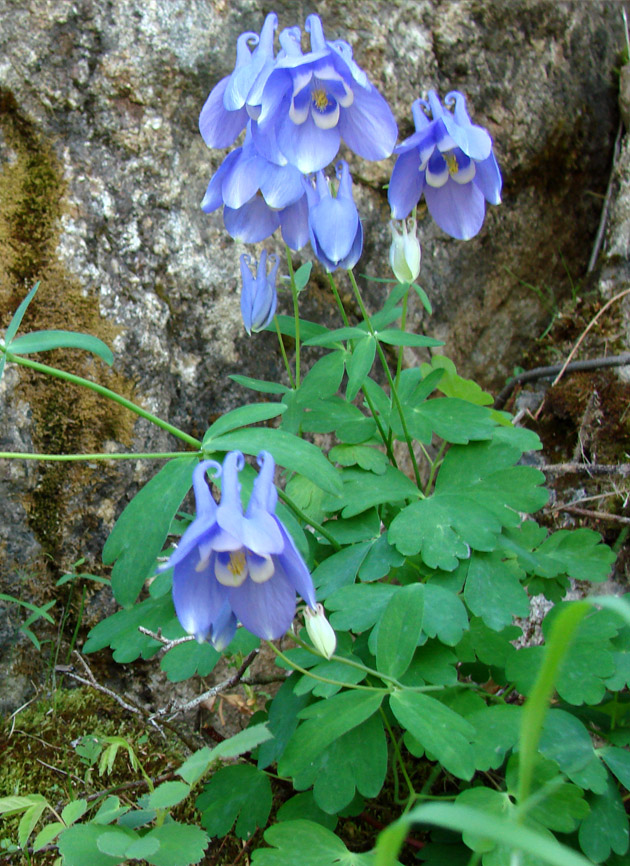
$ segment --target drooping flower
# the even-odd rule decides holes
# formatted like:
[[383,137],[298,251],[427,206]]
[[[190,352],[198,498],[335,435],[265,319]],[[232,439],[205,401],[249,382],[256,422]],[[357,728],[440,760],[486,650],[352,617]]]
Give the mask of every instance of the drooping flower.
[[201,207],[208,214],[224,206],[224,224],[230,236],[247,243],[256,243],[269,237],[277,228],[281,226],[284,240],[294,250],[300,249],[308,240],[308,229],[306,219],[306,202],[299,203],[305,196],[301,173],[292,166],[275,164],[269,161],[257,151],[252,138],[252,121],[248,125],[243,145],[228,154],[209,182]]
[[240,266],[243,283],[241,295],[241,309],[244,325],[248,334],[262,330],[271,322],[275,313],[277,302],[277,296],[275,283],[279,262],[278,257],[274,254],[268,257],[272,263],[271,271],[267,275],[267,251],[262,251],[256,274],[250,270],[251,256],[244,254],[240,256]]
[[336,195],[332,194],[331,187],[322,170],[315,176],[315,185],[309,181],[304,181],[308,202],[308,221],[311,244],[317,258],[330,273],[338,268],[349,269],[355,265],[361,255],[363,243],[363,231],[352,193],[352,181],[347,163],[341,159],[335,168],[338,181]]
[[[253,32],[244,32],[237,39],[237,58],[235,68],[232,73],[224,78],[213,88],[200,113],[199,126],[201,134],[208,147],[221,148],[230,146],[245,126],[249,117],[246,103],[251,93],[262,85],[274,67],[274,35],[278,21],[275,13],[269,13],[266,18],[260,36]],[[250,43],[256,46],[252,53],[249,47]]]
[[411,219],[408,231],[406,220],[402,220],[402,232],[399,231],[394,221],[390,223],[392,238],[389,254],[390,265],[399,283],[411,283],[417,278],[420,270],[421,256],[421,248],[416,233],[416,221]]
[[[163,568],[173,567],[173,598],[178,619],[186,631],[196,636],[199,641],[220,639],[224,647],[226,634],[235,627],[237,618],[251,632],[265,639],[276,639],[287,631],[294,617],[297,591],[310,607],[315,607],[315,593],[309,572],[286,529],[275,513],[277,494],[273,481],[275,465],[271,455],[263,451],[258,455],[259,470],[246,512],[242,511],[238,474],[245,464],[242,452],[234,451],[227,454],[221,467],[216,461],[202,461],[193,472],[193,484],[197,507],[197,517],[183,535],[179,545]],[[214,502],[205,480],[206,471],[212,466],[220,476],[222,492],[220,505]]]
[[256,147],[270,160],[282,164],[285,160],[305,174],[321,170],[335,158],[342,140],[358,155],[369,160],[378,160],[391,155],[397,136],[397,126],[390,108],[352,58],[352,48],[342,40],[326,41],[319,16],[312,14],[306,19],[306,30],[310,33],[311,51],[302,55],[298,30],[294,28],[285,29],[280,36],[281,50],[260,94],[260,112],[254,132]]
[[428,208],[434,220],[445,232],[456,238],[466,240],[476,235],[481,228],[485,215],[485,202],[499,205],[502,182],[501,176],[492,148],[492,139],[486,130],[472,123],[466,109],[465,97],[456,90],[446,95],[445,104],[455,107],[452,111],[442,105],[435,91],[429,91],[428,101],[420,99],[414,102],[412,109],[416,132],[394,150],[398,157],[389,183],[388,197],[394,218],[405,219],[424,193]]

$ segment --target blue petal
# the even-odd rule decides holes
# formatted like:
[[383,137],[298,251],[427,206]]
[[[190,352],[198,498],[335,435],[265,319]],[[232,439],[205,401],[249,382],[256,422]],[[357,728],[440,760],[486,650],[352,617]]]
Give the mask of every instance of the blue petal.
[[251,334],[252,324],[252,314],[254,299],[256,288],[255,279],[250,269],[251,257],[246,254],[242,254],[239,260],[242,280],[241,301],[240,303],[242,316],[245,328],[248,334]]
[[298,201],[280,211],[279,215],[283,240],[291,249],[295,251],[299,250],[307,244],[309,240],[308,211],[307,196],[303,195]]
[[371,86],[369,90],[353,85],[354,101],[350,107],[341,111],[339,129],[343,139],[350,149],[360,156],[368,160],[379,160],[390,156],[396,143],[398,131],[395,119],[385,99]]
[[265,200],[270,207],[278,209],[284,208],[295,202],[303,196],[302,176],[298,169],[292,166],[279,166],[272,163],[267,163],[265,173],[260,185],[261,192]]
[[339,149],[340,135],[339,128],[321,129],[315,123],[310,113],[305,122],[299,125],[294,124],[287,113],[279,122],[277,129],[277,139],[279,147],[289,163],[294,166],[303,174],[308,174],[324,168],[334,159]]
[[394,166],[388,189],[388,198],[394,219],[402,219],[406,218],[419,201],[424,185],[424,174],[419,171],[420,155],[417,149],[413,149],[399,156]]
[[337,264],[349,254],[356,236],[359,219],[354,202],[342,199],[325,198],[317,205],[311,209],[309,217],[311,229],[317,240],[318,245],[322,250],[327,258]]
[[224,204],[223,197],[223,182],[230,174],[240,157],[242,148],[238,148],[226,156],[222,163],[209,182],[207,189],[201,204],[201,208],[205,213],[210,213],[222,206]]
[[438,188],[426,186],[424,192],[430,214],[441,229],[451,236],[461,240],[467,240],[475,236],[481,228],[485,214],[485,201],[482,193],[472,182],[465,185],[459,185],[450,180],[442,187]]
[[502,177],[493,152],[487,159],[476,163],[476,174],[474,180],[475,185],[479,188],[488,202],[494,205],[501,204]]
[[232,640],[236,631],[237,625],[237,620],[229,605],[229,602],[226,601],[223,606],[213,625],[211,634],[209,639],[214,647],[218,652],[222,652],[229,644]]
[[225,90],[231,76],[227,76],[214,87],[207,99],[201,111],[199,119],[199,129],[206,145],[211,148],[223,148],[231,146],[246,124],[249,117],[245,108],[235,111],[226,110],[223,100]]
[[224,225],[230,236],[245,243],[255,243],[263,240],[271,235],[281,225],[277,212],[270,209],[261,196],[256,195],[247,203],[237,210],[225,206],[224,211]]
[[220,615],[227,597],[227,592],[216,580],[214,576],[213,554],[203,570],[199,572],[195,569],[199,562],[198,552],[195,550],[175,566],[173,578],[173,600],[178,619],[187,633],[194,634],[198,641],[203,642],[211,634],[213,623]]
[[288,70],[275,68],[270,74],[260,95],[260,102],[261,110],[258,121],[263,131],[266,124],[273,123],[277,120],[276,115],[278,110],[284,101],[287,95],[290,97],[293,90],[293,82],[291,74]]
[[264,639],[270,640],[279,638],[287,632],[291,625],[295,612],[296,600],[295,589],[283,572],[276,570],[272,578],[262,583],[256,583],[248,578],[240,587],[230,587],[227,591],[230,604],[234,612],[243,625],[252,633]]
[[339,267],[348,270],[355,266],[362,254],[363,242],[363,228],[360,220],[359,219],[357,231],[350,250],[347,256],[339,262]]
[[284,542],[284,550],[280,556],[275,557],[276,573],[284,573],[296,592],[310,607],[314,608],[316,603],[314,585],[310,574],[290,535],[282,523],[277,518]]
[[223,181],[222,192],[224,202],[229,208],[237,209],[243,206],[256,194],[265,175],[267,166],[266,160],[256,154],[253,148],[249,148],[246,155],[244,147],[242,154]]

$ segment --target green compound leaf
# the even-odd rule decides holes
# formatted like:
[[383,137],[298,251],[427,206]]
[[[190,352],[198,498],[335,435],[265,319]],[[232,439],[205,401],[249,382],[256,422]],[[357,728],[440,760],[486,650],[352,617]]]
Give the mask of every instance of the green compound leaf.
[[[200,862],[209,840],[206,834],[198,827],[181,824],[173,821],[151,830],[140,840],[128,848],[126,853],[126,857],[143,856],[151,866],[191,866]],[[155,842],[159,842],[159,848],[152,853],[149,853],[149,846],[153,847]],[[141,841],[145,845],[143,855],[132,853],[141,849]]]
[[271,382],[237,374],[231,374],[228,378],[243,386],[255,391],[263,393],[284,394],[291,390],[287,386],[279,383]]
[[478,770],[498,769],[503,763],[506,753],[518,743],[522,707],[510,705],[494,705],[474,712],[466,717],[476,730],[473,746],[475,758],[475,765]]
[[398,469],[388,465],[384,474],[378,475],[358,469],[344,469],[341,474],[343,485],[343,491],[339,495],[325,497],[322,506],[325,511],[333,512],[341,510],[343,518],[351,517],[379,504],[419,498],[421,494],[415,484]]
[[351,466],[356,465],[365,470],[373,472],[379,475],[383,475],[388,464],[387,458],[385,454],[373,447],[365,445],[350,445],[346,444],[334,446],[330,451],[328,456],[331,461],[342,466]]
[[377,669],[386,675],[398,678],[407,670],[412,658],[422,630],[424,603],[424,587],[421,583],[397,588],[397,590],[390,599],[379,622],[378,635],[376,641],[376,655]]
[[547,502],[547,491],[539,486],[545,481],[542,473],[530,467],[513,465],[521,456],[521,449],[503,441],[508,428],[498,428],[492,441],[452,447],[447,454],[438,476],[433,496],[407,506],[393,520],[389,530],[389,539],[404,556],[420,554],[428,566],[449,571],[456,569],[459,559],[467,559],[471,548],[481,551],[491,551],[497,547],[497,537],[504,526],[518,526],[521,520],[519,512],[534,512]]
[[[277,315],[274,320],[265,330],[276,332],[276,322],[282,336],[289,336],[295,339],[296,333],[295,320],[293,316],[283,315]],[[310,339],[325,334],[329,334],[329,329],[318,323],[307,321],[309,320],[299,319],[300,336],[304,344]]]
[[66,829],[66,825],[60,822],[56,821],[45,826],[36,836],[33,843],[33,851],[36,853],[42,848],[51,843],[62,831]]
[[333,612],[330,617],[330,621],[333,628],[340,630],[352,629],[358,633],[365,631],[371,627],[378,621],[390,600],[397,590],[397,586],[384,584],[354,584],[350,586],[345,586],[337,590],[326,599],[326,607]]
[[248,839],[258,827],[264,826],[268,819],[272,803],[272,795],[269,777],[263,772],[250,764],[238,764],[221,768],[213,775],[196,801],[196,806],[201,812],[201,823],[211,836],[225,836],[235,824],[234,832],[241,839]]
[[325,827],[333,832],[337,824],[337,816],[326,813],[318,806],[314,799],[312,790],[307,792],[297,794],[285,802],[278,810],[276,817],[277,821],[283,822],[286,821],[305,820],[312,821]]
[[390,697],[390,706],[399,723],[421,744],[434,760],[439,761],[447,771],[460,778],[469,780],[475,771],[474,753],[472,743],[475,737],[475,730],[472,725],[457,713],[437,700],[421,693],[396,691]]
[[197,457],[184,457],[171,460],[141,489],[126,507],[118,519],[104,546],[102,557],[105,564],[115,563],[111,575],[112,591],[117,602],[124,607],[130,607],[136,600],[146,580],[155,570],[156,558],[162,550],[173,519],[182,501],[192,484],[192,472],[198,461]]
[[255,456],[262,450],[269,451],[277,464],[307,477],[327,492],[338,496],[341,486],[341,480],[338,472],[327,459],[318,447],[310,443],[282,430],[266,428],[247,428],[249,429],[229,432],[213,440],[212,449],[220,451],[240,450],[247,454]]
[[358,444],[369,441],[376,432],[376,425],[373,418],[366,416],[354,405],[339,397],[330,397],[325,400],[321,399],[313,402],[309,405],[309,411],[303,416],[302,427],[305,432],[324,433],[335,432],[340,441],[349,444]]
[[[64,866],[114,866],[124,860],[124,855],[116,856],[111,856],[102,852],[98,845],[99,841],[104,835],[112,832],[111,827],[92,824],[76,824],[61,833],[57,843],[59,852],[63,859]],[[128,837],[129,844],[133,839]]]
[[306,772],[324,749],[332,742],[373,715],[379,708],[383,699],[383,693],[360,690],[344,692],[326,700],[320,701],[305,708],[300,715],[308,719],[300,725],[290,740],[278,763],[278,772],[284,776],[296,776]]
[[114,651],[114,660],[121,663],[128,663],[140,657],[147,659],[153,656],[161,647],[161,643],[137,631],[140,625],[154,632],[159,628],[170,637],[181,636],[183,632],[176,617],[170,593],[156,598],[149,598],[127,610],[119,611],[96,625],[89,633],[82,651],[89,653],[110,646]]
[[529,599],[519,580],[518,573],[502,560],[501,556],[497,551],[489,554],[475,553],[471,556],[463,597],[472,613],[482,618],[488,627],[496,631],[500,631],[512,622],[514,616],[526,617],[529,613]]
[[316,405],[318,401],[335,395],[341,383],[343,376],[346,357],[344,351],[335,351],[327,354],[315,362],[302,381],[300,386],[296,393],[298,402],[302,406],[310,406],[313,401]]
[[318,590],[318,597],[323,600],[327,598],[329,594],[348,584],[353,583],[360,567],[371,548],[372,542],[364,541],[357,544],[352,544],[333,554],[322,562],[313,572],[312,577],[314,584]]
[[[578,825],[589,813],[589,808],[581,788],[563,779],[555,762],[538,757],[535,764],[532,779],[532,795],[534,800],[527,812],[529,819],[555,832],[570,833],[577,829]],[[516,754],[509,759],[506,771],[506,783],[508,792],[516,798],[518,794],[519,759]]]
[[575,716],[559,708],[550,708],[545,717],[538,749],[543,756],[554,761],[566,776],[579,787],[591,790],[598,794],[605,793],[608,775],[593,746],[590,734],[582,722]]
[[377,337],[378,341],[387,344],[397,346],[432,347],[444,346],[444,342],[438,339],[396,329],[387,329],[377,331]]
[[88,807],[88,802],[83,799],[78,799],[72,801],[65,806],[61,813],[61,817],[64,823],[69,826],[77,821],[86,811]]
[[[433,433],[448,442],[458,444],[466,444],[473,440],[483,440],[492,439],[497,423],[493,420],[491,411],[458,398],[443,397],[413,404],[405,403],[404,413],[409,433],[416,439],[426,444],[431,443]],[[404,435],[398,412],[393,410],[389,420],[395,435],[402,440]]]
[[457,594],[437,584],[429,582],[424,586],[425,590],[424,612],[422,627],[423,633],[430,638],[439,638],[440,642],[449,646],[456,646],[469,626],[468,617],[465,606]]
[[[299,866],[373,866],[373,855],[350,852],[344,843],[334,833],[317,823],[305,820],[283,821],[272,826],[265,831],[264,840],[271,847],[256,849],[252,855],[252,866],[295,866],[299,861]],[[390,866],[398,866],[395,860]],[[299,851],[299,859],[295,854]]]
[[613,780],[609,776],[607,788],[604,793],[591,795],[589,801],[591,810],[580,826],[578,836],[580,845],[583,851],[592,861],[599,863],[607,859],[613,851],[620,855],[625,854],[628,848],[630,838],[629,834],[628,819],[621,796]]
[[283,751],[296,729],[299,721],[298,714],[307,705],[309,698],[305,695],[296,695],[293,690],[299,678],[295,673],[287,678],[278,691],[269,708],[268,728],[274,738],[262,743],[258,751],[258,768],[263,769],[270,765]]
[[444,372],[439,382],[438,390],[448,397],[456,397],[476,405],[491,405],[494,401],[492,395],[482,390],[476,382],[461,377],[457,374],[455,365],[447,356],[433,355],[430,364],[426,363],[419,366],[424,378],[437,369]]
[[205,747],[192,754],[176,772],[190,785],[195,784],[211,767],[214,762],[221,758],[233,758],[245,754],[265,742],[271,739],[272,735],[265,723],[253,725],[226,739],[213,748]]
[[35,331],[21,336],[11,342],[10,351],[17,355],[23,355],[53,350],[59,348],[74,348],[88,351],[98,356],[107,364],[111,366],[114,360],[112,351],[101,339],[88,334],[58,330],[46,330],[44,331]]
[[160,667],[166,674],[170,682],[179,682],[189,679],[196,674],[206,677],[214,668],[221,656],[209,643],[199,644],[195,639],[171,648],[161,659]]
[[298,292],[302,291],[307,286],[312,268],[312,262],[306,262],[300,266],[294,274],[294,280],[295,286]]
[[256,423],[268,420],[282,414],[288,409],[284,403],[254,403],[239,407],[223,415],[208,428],[203,438],[202,447],[210,451],[214,439],[228,432]]
[[313,794],[316,804],[327,813],[334,814],[348,806],[354,799],[357,791],[365,797],[377,797],[384,783],[387,770],[387,741],[380,715],[374,715],[327,746],[306,770],[294,777],[293,782],[296,789],[301,790],[313,785]]
[[353,401],[362,386],[373,365],[376,352],[376,341],[369,335],[362,338],[355,343],[352,353],[347,363],[348,382],[346,393],[346,397],[349,401]]
[[[597,754],[601,757],[611,771],[616,777],[626,790],[630,790],[630,752],[620,748],[614,747],[607,747],[597,750]],[[602,790],[597,793],[603,793]]]
[[556,573],[566,574],[575,579],[601,582],[607,579],[615,559],[615,554],[604,542],[598,533],[586,528],[571,530],[561,530],[550,535],[536,551],[537,558],[542,560],[542,567],[548,570],[555,566]]
[[167,809],[176,805],[186,798],[190,793],[190,786],[183,782],[175,781],[168,781],[161,784],[150,793],[147,799],[146,807],[150,809]]

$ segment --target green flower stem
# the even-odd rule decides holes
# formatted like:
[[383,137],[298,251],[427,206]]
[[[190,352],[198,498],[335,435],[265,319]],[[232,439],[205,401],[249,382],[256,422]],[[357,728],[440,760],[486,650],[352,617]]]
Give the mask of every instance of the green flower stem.
[[201,447],[202,442],[140,407],[109,389],[82,377],[67,372],[11,353],[7,351],[6,356],[7,360],[23,366],[90,389],[101,395],[108,398],[154,424],[169,433],[197,449]]
[[[402,332],[406,330],[406,322],[408,306],[409,290],[409,286],[403,298],[402,304],[401,327]],[[398,387],[402,370],[403,351],[404,347],[399,345],[398,350],[397,364],[395,382],[397,387]]]
[[428,481],[424,491],[425,496],[428,496],[431,490],[435,476],[445,450],[447,442],[443,441],[434,460],[431,461],[431,467]]
[[[340,662],[365,672],[366,675],[373,675],[384,681],[391,683],[395,688],[404,689],[408,688],[397,680],[389,676],[355,661],[339,655],[333,654],[330,660]],[[291,636],[295,643],[312,654],[320,657],[324,657],[317,650],[295,634]]]
[[396,760],[407,785],[409,792],[409,798],[405,801],[407,806],[416,799],[417,795],[409,775],[397,741],[386,714],[382,706],[378,708],[385,727],[389,734]]
[[[317,675],[298,665],[287,657],[283,652],[270,641],[265,641],[276,654],[281,659],[294,670],[322,682],[335,685],[340,687],[388,694],[390,690],[359,684],[353,684],[339,681]],[[319,652],[314,654],[320,656]]]
[[328,277],[330,286],[334,296],[342,318],[344,326],[348,327],[349,323],[346,312],[337,289],[332,273],[328,272]]
[[298,292],[296,284],[290,248],[285,244],[286,252],[291,284],[291,291],[293,299],[295,326],[296,356],[295,365],[295,387],[299,389],[300,383],[300,324],[299,315]]
[[278,490],[278,494],[281,500],[292,510],[294,514],[306,524],[310,526],[318,532],[331,543],[335,550],[341,550],[341,545],[334,537],[331,533],[320,524],[316,522],[309,516],[282,490]]
[[376,408],[367,391],[363,387],[361,389],[372,417],[376,424],[380,436],[385,446],[387,455],[390,462],[395,468],[399,468],[393,451],[391,437],[386,434],[379,417]]
[[[72,462],[81,461],[144,459],[171,459],[191,456],[194,452],[180,452],[134,453],[116,453],[60,454],[29,453],[15,452],[0,452],[0,459],[20,459],[44,461]],[[199,451],[199,457],[204,453]]]
[[283,339],[282,333],[281,333],[278,321],[277,316],[274,316],[274,322],[281,352],[286,370],[291,384],[291,388],[295,390],[295,382],[291,368],[289,364]]
[[380,360],[389,383],[393,400],[396,406],[400,419],[414,472],[415,480],[419,490],[423,490],[420,475],[410,436],[404,416],[404,413],[398,395],[396,386],[389,370],[388,364],[365,306],[358,286],[352,270],[348,272],[357,301],[359,305],[365,322],[371,334],[376,341],[376,345]]

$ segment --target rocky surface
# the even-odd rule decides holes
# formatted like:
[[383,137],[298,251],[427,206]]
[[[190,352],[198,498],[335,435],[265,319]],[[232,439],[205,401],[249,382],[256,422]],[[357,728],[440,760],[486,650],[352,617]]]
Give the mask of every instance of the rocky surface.
[[[114,346],[114,372],[71,352],[70,367],[134,397],[146,407],[199,436],[215,416],[245,399],[226,376],[237,371],[272,379],[281,363],[269,334],[247,340],[240,324],[238,257],[244,249],[225,234],[220,214],[204,215],[198,207],[209,178],[225,154],[207,151],[197,132],[197,115],[210,88],[233,67],[236,36],[244,29],[259,29],[267,9],[253,0],[235,2],[132,0],[0,0],[0,327],[4,325],[28,288],[40,278],[42,287],[24,322],[25,328],[70,328],[94,332]],[[496,387],[543,327],[550,304],[584,274],[606,190],[618,117],[616,71],[624,38],[618,4],[516,0],[324,2],[317,7],[329,38],[345,37],[399,120],[401,139],[412,132],[409,105],[430,88],[464,91],[474,120],[490,128],[504,175],[504,205],[491,209],[479,237],[465,244],[446,237],[420,212],[424,256],[421,281],[434,303],[434,319],[422,326],[446,340],[446,350],[467,374]],[[0,461],[0,581],[6,591],[44,601],[53,596],[54,578],[81,555],[96,558],[118,512],[155,468],[154,464],[61,467]],[[2,450],[93,451],[109,448],[173,449],[172,438],[63,386],[9,368],[0,384]],[[367,165],[351,161],[367,242],[358,272],[387,277],[388,211],[384,190],[393,161]],[[306,300],[307,317],[334,315],[324,281],[315,280]],[[293,3],[277,3],[280,27],[304,21]],[[625,258],[629,243],[621,237],[610,244]],[[412,309],[412,320],[420,326],[421,311]]]

